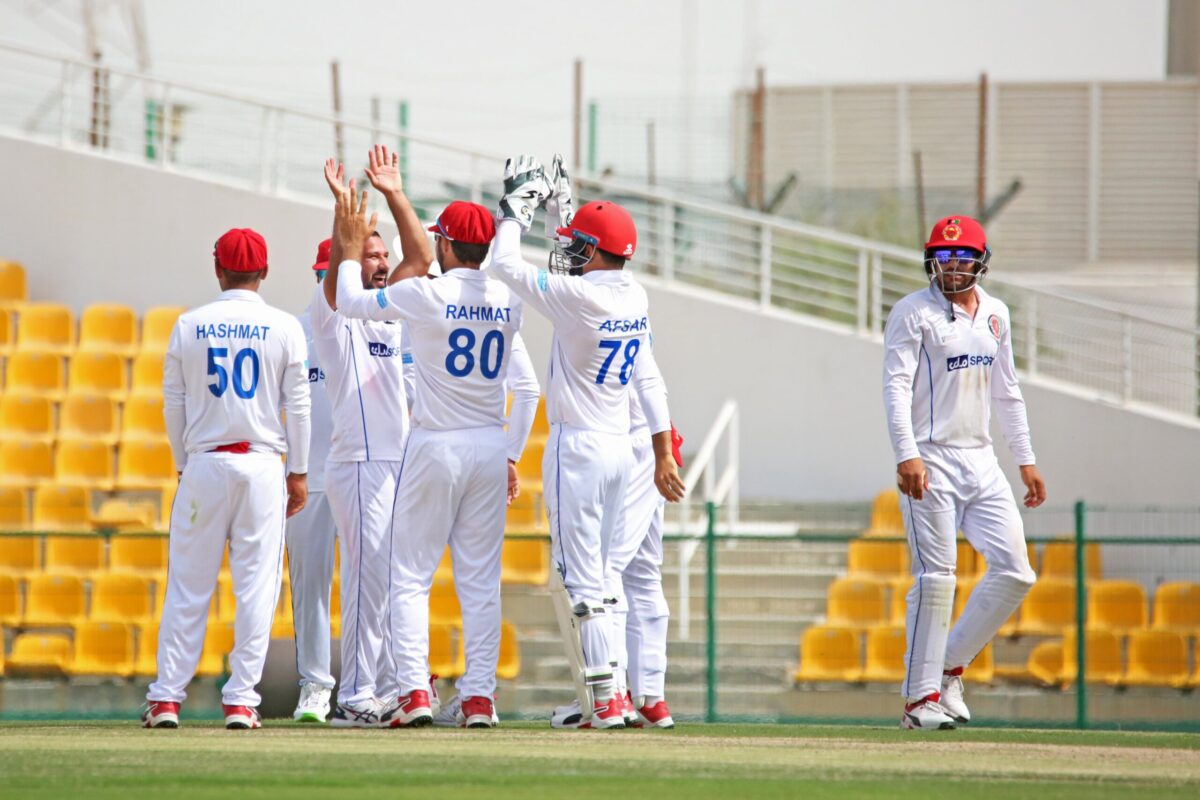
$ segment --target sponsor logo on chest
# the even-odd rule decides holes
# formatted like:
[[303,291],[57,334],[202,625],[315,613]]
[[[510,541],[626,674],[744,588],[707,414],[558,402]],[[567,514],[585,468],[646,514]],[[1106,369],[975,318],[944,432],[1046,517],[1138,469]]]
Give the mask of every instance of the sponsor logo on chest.
[[376,357],[387,358],[396,357],[401,355],[401,349],[397,346],[392,346],[379,342],[368,342],[368,350],[370,355]]
[[994,360],[994,355],[972,354],[960,354],[962,355],[952,356],[947,358],[947,370],[950,372],[975,367],[987,367],[991,366]]

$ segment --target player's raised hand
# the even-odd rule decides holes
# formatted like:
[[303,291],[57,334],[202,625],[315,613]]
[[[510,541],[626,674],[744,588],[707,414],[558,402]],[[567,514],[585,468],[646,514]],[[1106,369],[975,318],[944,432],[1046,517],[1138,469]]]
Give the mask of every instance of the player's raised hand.
[[508,475],[507,504],[510,505],[520,495],[519,477],[517,467],[515,461],[508,460]]
[[562,154],[555,154],[547,177],[552,190],[546,201],[545,226],[547,239],[556,239],[558,228],[568,227],[575,213],[573,192],[568,173],[564,167]]
[[516,219],[526,232],[532,225],[536,209],[544,203],[551,192],[552,188],[544,169],[537,159],[531,156],[522,155],[516,158],[508,159],[505,166],[503,192],[498,211],[498,219]]
[[324,168],[324,176],[334,198],[338,198],[350,190],[345,183],[344,166],[339,162],[331,158],[326,160]]
[[921,458],[913,458],[900,463],[897,467],[897,483],[901,493],[918,501],[922,500],[924,492],[929,489],[929,482],[928,473]]
[[364,189],[359,197],[356,192],[355,182],[351,180],[348,191],[338,196],[335,205],[335,216],[333,238],[331,253],[335,251],[344,254],[360,254],[368,239],[377,226],[378,214],[372,214],[369,219],[366,217],[367,193]]
[[1027,490],[1023,500],[1025,506],[1029,508],[1035,508],[1043,504],[1047,496],[1045,484],[1036,465],[1026,465],[1020,467],[1020,476]]
[[378,191],[384,194],[403,191],[403,181],[398,165],[398,153],[390,151],[385,145],[376,145],[368,154],[369,164],[365,172],[372,186]]
[[292,517],[306,506],[308,493],[307,482],[307,476],[303,474],[289,473],[286,478],[287,498],[286,517]]

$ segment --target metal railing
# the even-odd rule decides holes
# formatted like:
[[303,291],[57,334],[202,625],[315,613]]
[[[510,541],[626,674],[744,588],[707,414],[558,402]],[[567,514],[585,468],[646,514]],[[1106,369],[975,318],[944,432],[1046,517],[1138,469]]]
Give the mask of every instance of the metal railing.
[[[419,211],[428,218],[453,197],[495,201],[503,156],[412,136],[394,126],[365,124],[228,92],[142,75],[0,42],[0,130],[70,148],[82,148],[172,171],[190,172],[277,196],[327,198],[320,165],[340,141],[346,153],[362,154],[375,142],[392,143],[399,151],[407,189]],[[638,268],[677,284],[707,290],[762,308],[797,313],[866,337],[879,338],[889,309],[901,297],[926,285],[919,252],[670,192],[584,176],[577,177],[580,197],[606,195],[630,208],[639,229]],[[1096,302],[1024,287],[990,276],[986,285],[1011,306],[1016,365],[1033,379],[1075,388],[1092,397],[1118,405],[1164,411],[1194,420],[1200,408],[1200,329],[1165,323]]]

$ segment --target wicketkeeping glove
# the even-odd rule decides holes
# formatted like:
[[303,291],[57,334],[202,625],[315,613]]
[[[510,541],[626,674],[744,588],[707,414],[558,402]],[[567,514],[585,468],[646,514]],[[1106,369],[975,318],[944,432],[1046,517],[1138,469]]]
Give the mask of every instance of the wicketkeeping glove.
[[522,226],[523,230],[528,231],[532,225],[536,209],[543,204],[552,191],[551,185],[545,174],[544,169],[534,157],[522,155],[515,159],[508,159],[505,166],[503,195],[499,204],[497,219],[516,219]]
[[557,239],[557,229],[568,227],[575,213],[573,192],[569,177],[563,165],[562,154],[555,154],[548,177],[551,187],[551,192],[546,202],[545,223],[545,234],[548,239]]

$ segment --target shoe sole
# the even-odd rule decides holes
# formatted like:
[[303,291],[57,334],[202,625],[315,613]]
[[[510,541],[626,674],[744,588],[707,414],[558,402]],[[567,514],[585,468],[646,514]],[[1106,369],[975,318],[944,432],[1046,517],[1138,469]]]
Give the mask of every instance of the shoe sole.
[[325,717],[312,712],[304,712],[299,715],[294,715],[294,721],[304,723],[325,723]]
[[925,732],[935,730],[953,730],[957,727],[953,721],[942,723],[935,729],[912,723],[907,716],[901,719],[900,728],[903,730],[915,730]]
[[164,720],[162,721],[146,724],[143,727],[151,729],[178,729],[178,721],[174,720]]
[[433,722],[432,715],[420,715],[406,722],[402,722],[398,720],[394,720],[386,724],[387,727],[394,728],[418,728],[431,726]]

